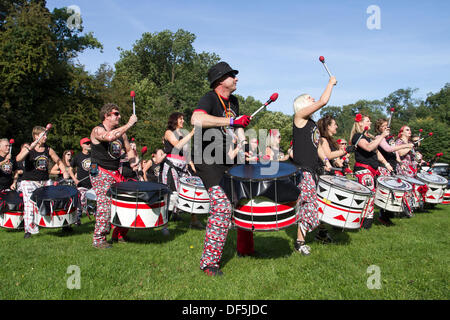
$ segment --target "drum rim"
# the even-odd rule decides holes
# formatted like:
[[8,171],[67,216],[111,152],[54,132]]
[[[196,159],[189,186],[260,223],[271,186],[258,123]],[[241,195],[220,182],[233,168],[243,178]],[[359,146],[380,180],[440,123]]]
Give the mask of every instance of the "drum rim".
[[[405,183],[411,188],[407,189],[402,189],[398,187],[394,187],[388,186],[383,184],[382,180],[387,178],[395,179],[395,177],[387,176],[381,176],[377,178],[377,184],[381,184],[381,186],[386,188],[398,191],[402,191],[406,192],[414,190],[412,184],[406,181],[402,180]],[[379,183],[379,181],[380,177],[382,179]]]
[[397,175],[393,177],[398,178],[399,178],[406,181],[407,182],[411,184],[418,184],[415,182],[409,181],[407,180],[412,179],[416,180],[424,185],[425,184],[426,184],[425,182],[418,179],[414,177],[410,177],[401,175]]
[[[427,184],[447,185],[448,184],[448,180],[444,177],[433,173],[431,174],[433,175],[441,177],[445,180],[447,181],[443,182],[445,181],[439,182],[433,181],[429,181],[424,178],[425,177],[425,174],[420,172],[416,174],[417,178],[422,181],[426,183]],[[420,178],[419,175],[420,173],[421,177],[423,175],[424,177]]]
[[[320,176],[319,177],[319,181],[323,181],[329,185],[330,185],[336,188],[337,189],[348,192],[354,190],[349,190],[344,188],[340,186],[333,185],[328,182],[325,180],[321,179],[321,177],[326,176],[330,176],[328,175],[322,175]],[[367,187],[361,184],[361,186],[365,188],[368,192],[366,193],[362,191],[354,191],[353,193],[357,194],[358,195],[371,196],[371,195],[373,192]],[[358,182],[353,180],[348,180],[354,182],[355,182],[359,184]],[[331,176],[329,177],[333,177],[335,176]]]
[[267,181],[284,180],[287,178],[294,177],[299,174],[302,170],[294,165],[289,163],[284,163],[284,165],[289,165],[296,169],[293,173],[282,176],[271,178],[247,178],[239,177],[231,175],[230,171],[235,168],[239,166],[251,166],[255,164],[238,164],[233,166],[225,171],[224,176],[225,177],[226,176],[234,180],[236,180],[246,182],[251,182],[256,181],[254,182]]

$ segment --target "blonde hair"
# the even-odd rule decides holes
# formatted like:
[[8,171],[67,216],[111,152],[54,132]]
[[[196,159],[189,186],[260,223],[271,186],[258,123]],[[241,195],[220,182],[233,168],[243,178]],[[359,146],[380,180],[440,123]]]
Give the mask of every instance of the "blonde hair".
[[[350,140],[349,138],[348,144],[351,145],[352,143],[352,139],[355,133],[363,133],[364,129],[362,123],[365,117],[370,119],[371,118],[367,115],[362,114],[362,118],[361,121],[357,122],[355,121],[352,127],[350,135]],[[373,139],[375,137],[367,132],[366,135],[371,138]]]
[[39,135],[41,133],[45,131],[45,128],[41,126],[35,126],[32,131],[32,134],[33,140],[35,135]]
[[301,94],[301,95],[294,99],[293,107],[294,109],[294,113],[296,113],[303,108],[309,105],[310,104],[307,100],[307,97],[310,95],[305,93],[306,94]]

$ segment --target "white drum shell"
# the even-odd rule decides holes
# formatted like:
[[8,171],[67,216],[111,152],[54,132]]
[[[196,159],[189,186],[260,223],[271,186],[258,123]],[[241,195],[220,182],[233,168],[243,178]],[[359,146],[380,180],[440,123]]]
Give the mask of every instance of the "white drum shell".
[[35,222],[39,227],[46,228],[59,228],[71,225],[77,223],[77,212],[76,208],[71,208],[69,213],[67,209],[54,209],[50,214],[46,215],[40,215],[36,207],[34,207],[35,213]]
[[[136,197],[128,194],[122,194],[119,192],[116,198],[114,195],[111,199],[111,224],[119,227],[141,229],[161,227],[168,223],[168,213],[167,202],[169,194],[164,195],[156,202],[149,205],[145,202],[136,199]],[[121,197],[119,201],[117,197]]]
[[425,196],[425,203],[438,204],[443,202],[445,190],[447,186],[447,179],[441,176],[434,174],[422,173],[418,173],[416,178],[427,184],[428,190]]
[[[345,189],[337,186],[328,181],[325,181],[323,177],[320,177],[317,189],[317,195],[319,210],[319,220],[333,226],[345,229],[360,229],[362,221],[364,217],[366,205],[372,194],[369,189],[363,186],[368,191],[363,193]],[[346,178],[336,177],[334,179],[343,179],[347,180]]]
[[0,227],[1,227],[8,229],[22,229],[24,228],[23,223],[23,211],[10,211],[12,212],[8,212],[0,213]]
[[[183,211],[193,214],[209,214],[210,200],[209,195],[200,178],[198,177],[192,176],[190,177],[186,177],[180,178],[180,186],[178,191],[177,208]],[[191,183],[192,179],[195,183]]]

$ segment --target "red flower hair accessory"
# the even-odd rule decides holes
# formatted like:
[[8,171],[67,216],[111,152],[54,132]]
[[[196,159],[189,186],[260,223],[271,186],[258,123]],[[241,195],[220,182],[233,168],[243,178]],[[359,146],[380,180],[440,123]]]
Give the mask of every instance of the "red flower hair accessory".
[[355,117],[355,122],[360,122],[362,119],[363,118],[361,114],[359,112]]

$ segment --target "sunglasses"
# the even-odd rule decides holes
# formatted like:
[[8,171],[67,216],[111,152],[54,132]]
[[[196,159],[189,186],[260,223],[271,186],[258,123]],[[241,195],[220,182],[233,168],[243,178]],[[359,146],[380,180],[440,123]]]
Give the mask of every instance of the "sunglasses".
[[347,145],[347,143],[341,143],[341,145]]
[[120,112],[111,112],[110,115],[115,115],[116,117],[120,116]]

